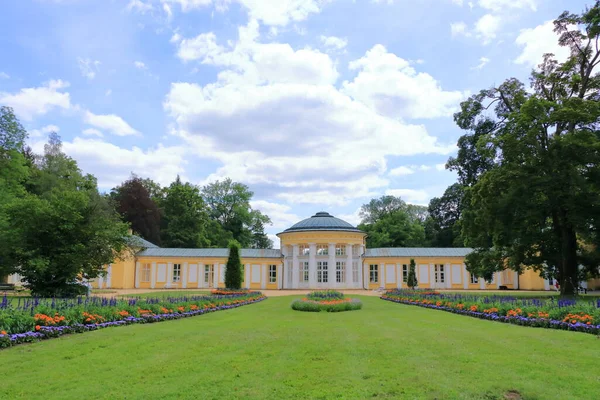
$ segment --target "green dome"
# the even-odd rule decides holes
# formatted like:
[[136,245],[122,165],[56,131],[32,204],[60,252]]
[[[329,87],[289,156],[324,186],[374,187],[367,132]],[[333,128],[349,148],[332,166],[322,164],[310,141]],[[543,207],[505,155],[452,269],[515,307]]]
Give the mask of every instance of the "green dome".
[[311,231],[317,230],[330,231],[344,231],[361,232],[361,231],[349,223],[341,219],[335,217],[326,212],[321,211],[309,218],[303,220],[295,224],[291,227],[285,230],[284,232]]

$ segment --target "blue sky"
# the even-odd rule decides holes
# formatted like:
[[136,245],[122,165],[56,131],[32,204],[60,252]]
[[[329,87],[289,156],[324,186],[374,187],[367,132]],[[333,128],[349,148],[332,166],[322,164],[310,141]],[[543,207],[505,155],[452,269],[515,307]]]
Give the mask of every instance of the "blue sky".
[[0,104],[12,106],[30,133],[30,144],[40,152],[48,132],[57,130],[64,142],[64,151],[77,160],[82,169],[97,176],[101,190],[109,190],[133,173],[168,185],[177,175],[199,185],[226,177],[245,183],[256,193],[253,206],[268,214],[274,222],[267,230],[271,235],[322,209],[356,224],[359,205],[384,194],[401,195],[408,203],[425,204],[455,181],[455,175],[443,168],[461,133],[451,119],[460,102],[471,94],[514,76],[524,81],[545,52],[554,52],[560,60],[567,52],[558,46],[550,21],[566,9],[580,13],[592,1],[492,0],[355,0],[22,0],[6,3],[0,16],[0,44],[4,58],[0,66]]

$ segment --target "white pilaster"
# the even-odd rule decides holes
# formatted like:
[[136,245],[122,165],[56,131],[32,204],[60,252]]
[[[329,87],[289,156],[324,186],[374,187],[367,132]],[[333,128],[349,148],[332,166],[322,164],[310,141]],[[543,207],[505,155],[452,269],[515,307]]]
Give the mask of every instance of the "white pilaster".
[[141,264],[140,262],[136,262],[135,271],[135,288],[139,288],[140,286],[140,278],[141,270],[140,268]]
[[217,263],[216,262],[213,266],[213,286],[216,290],[219,286],[219,264]]
[[156,264],[154,261],[151,265],[151,288],[154,289],[156,285]]
[[250,289],[251,270],[251,264],[245,264],[245,278],[244,286],[246,289]]
[[188,272],[188,263],[186,262],[184,262],[182,266],[182,269],[181,274],[182,272],[181,280],[182,284],[182,288],[187,288]]
[[518,272],[514,271],[513,272],[513,289],[519,289],[519,276]]
[[269,277],[268,272],[268,268],[267,264],[262,264],[262,272],[261,285],[261,289],[266,289],[266,286],[268,282]]
[[101,276],[99,276],[98,279],[98,289],[102,289],[104,280],[105,279]]
[[354,288],[356,283],[352,280],[353,276],[352,271],[353,264],[352,245],[347,243],[346,248],[346,257],[347,255],[346,264],[346,278],[345,287],[348,288]]
[[550,290],[550,284],[548,279],[544,279],[544,290],[546,291]]
[[435,268],[433,263],[430,263],[429,266],[429,287],[434,289],[437,288],[437,284],[435,278]]
[[309,243],[309,287],[313,290],[316,286],[316,243]]
[[202,286],[204,283],[205,275],[204,277],[205,269],[204,264],[199,263],[197,266],[197,288],[202,288]]
[[485,289],[485,279],[484,279],[480,277],[481,278],[477,278],[479,279],[480,289]]
[[452,275],[451,266],[449,263],[444,265],[444,270],[445,286],[448,290],[449,289],[453,286],[451,286],[452,282],[451,283]]
[[397,263],[396,266],[397,287],[398,289],[402,288],[403,278],[402,271],[402,267],[400,263]]
[[499,289],[502,284],[502,274],[501,272],[497,272],[495,273],[496,277],[496,288]]
[[166,272],[167,278],[166,276],[167,280],[166,284],[168,288],[172,287],[173,266],[173,265],[170,261],[167,266],[167,270]]
[[365,265],[365,261],[362,262],[363,266],[362,273],[362,278],[364,283],[362,287],[368,289],[370,288],[369,268],[369,264]]
[[470,281],[469,274],[466,268],[466,266],[463,262],[462,267],[463,284],[463,288],[466,290],[467,290],[469,286],[468,286]]
[[386,284],[385,276],[386,274],[386,267],[385,263],[380,263],[379,268],[379,286],[385,288]]
[[283,264],[278,264],[277,267],[277,287],[278,289],[282,289],[282,281],[283,283],[282,276]]
[[362,256],[363,258],[363,245],[361,244],[359,245],[358,258],[359,272],[358,277],[359,281],[358,283],[358,287],[362,289],[364,288],[364,262]]
[[299,286],[299,262],[298,258],[299,254],[299,246],[298,244],[294,244],[292,248],[293,261],[292,264],[292,288],[296,290]]
[[334,288],[337,287],[336,278],[336,260],[335,247],[335,243],[329,243],[328,248],[328,287]]
[[107,269],[107,273],[106,286],[107,288],[111,288],[112,284],[112,264],[109,264],[108,268]]

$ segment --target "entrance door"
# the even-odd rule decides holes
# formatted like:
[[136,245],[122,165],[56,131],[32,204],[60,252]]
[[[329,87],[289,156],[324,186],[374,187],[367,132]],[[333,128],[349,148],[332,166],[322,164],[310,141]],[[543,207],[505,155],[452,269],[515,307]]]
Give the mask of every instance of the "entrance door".
[[441,288],[445,287],[445,278],[446,280],[444,266],[440,264],[436,264],[434,267],[434,279],[435,277],[434,284],[434,288]]
[[204,287],[212,288],[214,285],[214,265],[205,265],[204,268]]

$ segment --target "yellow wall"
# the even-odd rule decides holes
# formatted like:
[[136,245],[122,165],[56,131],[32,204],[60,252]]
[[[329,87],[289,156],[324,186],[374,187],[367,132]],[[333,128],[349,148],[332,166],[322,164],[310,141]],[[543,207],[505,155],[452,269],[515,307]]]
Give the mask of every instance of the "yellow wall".
[[306,244],[310,243],[325,244],[331,243],[350,244],[354,245],[365,244],[366,233],[360,232],[330,231],[310,231],[308,232],[295,232],[281,233],[277,235],[281,240],[281,247],[296,244]]
[[531,269],[526,269],[519,277],[519,288],[523,290],[544,290],[544,280],[538,273]]

